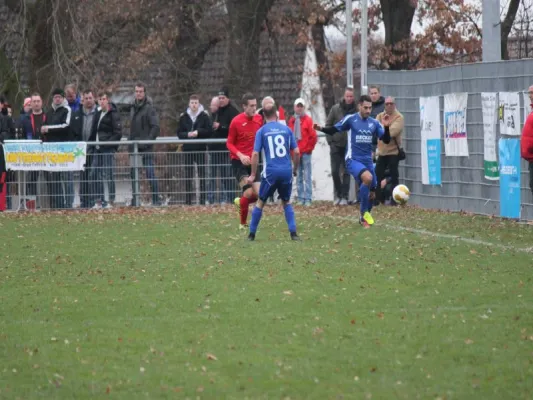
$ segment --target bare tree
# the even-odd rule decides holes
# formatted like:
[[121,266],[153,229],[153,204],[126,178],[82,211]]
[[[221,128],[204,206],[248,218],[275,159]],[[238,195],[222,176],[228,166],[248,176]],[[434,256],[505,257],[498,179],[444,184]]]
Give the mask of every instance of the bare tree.
[[504,19],[501,24],[501,59],[505,60],[509,59],[508,44],[509,35],[513,26],[518,10],[520,4],[520,0],[510,0],[507,12]]

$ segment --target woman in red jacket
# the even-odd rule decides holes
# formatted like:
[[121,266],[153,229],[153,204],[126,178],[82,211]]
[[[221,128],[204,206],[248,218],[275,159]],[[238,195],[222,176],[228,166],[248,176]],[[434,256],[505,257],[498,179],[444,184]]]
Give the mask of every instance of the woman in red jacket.
[[294,107],[295,115],[291,117],[288,124],[289,128],[293,131],[297,142],[301,157],[297,178],[297,186],[298,202],[303,205],[310,206],[312,201],[312,170],[311,155],[317,142],[317,134],[313,127],[313,119],[305,113],[305,102],[302,98],[298,98],[294,103]]

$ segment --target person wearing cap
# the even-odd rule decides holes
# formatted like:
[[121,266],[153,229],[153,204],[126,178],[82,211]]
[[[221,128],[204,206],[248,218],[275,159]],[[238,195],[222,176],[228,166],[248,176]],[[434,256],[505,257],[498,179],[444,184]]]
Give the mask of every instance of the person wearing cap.
[[294,103],[294,115],[289,119],[288,126],[294,133],[299,150],[301,159],[298,170],[297,181],[297,188],[298,204],[306,206],[310,206],[312,202],[312,168],[311,155],[317,142],[317,134],[313,127],[313,121],[311,117],[306,114],[306,101],[302,98],[297,98]]
[[[208,145],[208,149],[211,161],[209,175],[211,177],[208,188],[207,199],[210,204],[215,204],[216,181],[217,173],[220,177],[220,186],[219,203],[223,205],[233,201],[234,189],[233,177],[228,154],[228,150],[225,143],[213,143]],[[218,93],[218,101],[219,99],[218,109],[213,116],[213,139],[227,139],[231,122],[239,114],[239,110],[235,106],[230,100],[228,88],[224,87]]]
[[[42,139],[45,142],[64,142],[72,140],[70,127],[71,115],[71,110],[65,97],[64,91],[60,88],[56,88],[52,94],[53,98],[52,105],[45,115],[45,120],[41,129]],[[50,196],[50,207],[54,209],[67,208],[72,208],[73,199],[74,195],[72,177],[72,172],[51,172],[46,174],[48,182],[48,193]]]

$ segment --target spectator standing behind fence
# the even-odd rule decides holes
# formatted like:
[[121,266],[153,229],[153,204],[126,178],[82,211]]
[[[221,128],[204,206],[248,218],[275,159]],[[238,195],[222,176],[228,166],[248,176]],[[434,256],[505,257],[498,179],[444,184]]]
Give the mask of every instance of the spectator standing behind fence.
[[[0,99],[0,142],[9,139],[15,139],[15,129],[14,124],[12,118],[8,114],[8,105],[5,98],[2,96]],[[5,184],[4,187],[6,199],[5,202],[6,202],[7,208],[11,208],[11,197],[9,194],[9,183],[15,180],[12,171],[6,171],[3,179]]]
[[300,154],[300,161],[298,169],[297,182],[297,191],[298,201],[301,205],[308,206],[312,205],[312,161],[311,156],[317,142],[317,134],[313,127],[313,120],[305,111],[306,104],[303,98],[297,98],[294,103],[294,116],[290,118],[288,126],[294,133]]
[[15,122],[15,137],[18,139],[27,139],[25,136],[25,132],[23,126],[23,121],[28,117],[32,110],[31,105],[31,97],[28,97],[24,99],[23,107],[20,112],[19,116]]
[[[146,91],[146,86],[142,83],[137,83],[135,87],[135,101],[131,110],[130,140],[155,140],[159,135],[160,128],[158,115],[151,101],[147,96]],[[158,181],[155,173],[153,145],[141,144],[138,147],[139,154],[137,160],[137,166],[143,166],[152,191],[152,205],[157,206],[161,205],[159,196]],[[140,206],[140,204],[136,204],[134,174],[134,167],[131,171],[132,183],[132,206]],[[133,153],[130,157],[130,161],[132,168],[134,165]],[[129,151],[133,152],[133,146],[131,146]],[[139,180],[141,171],[139,167]]]
[[[122,127],[120,115],[115,104],[110,102],[111,94],[105,91],[98,94],[99,104],[99,108],[94,118],[97,123],[88,141],[96,142],[95,149],[90,170],[90,181],[95,183],[94,208],[111,208],[116,196],[114,177],[115,161],[115,154],[119,145],[98,145],[102,143],[116,141],[120,141],[122,137]],[[105,200],[104,182],[108,183],[109,202]]]
[[[97,110],[94,94],[90,88],[83,92],[82,103],[82,107],[77,111],[73,113],[71,125],[76,141],[89,142],[92,133],[95,128],[97,121],[95,117]],[[94,146],[87,145],[85,169],[80,172],[80,208],[89,208],[93,206],[94,202],[94,192],[95,194],[94,182],[90,182],[90,173],[93,156],[95,150]]]
[[533,195],[533,112],[530,111],[533,109],[533,86],[529,86],[528,93],[531,104],[531,106],[525,108],[530,110],[529,114],[524,125],[522,132],[521,143],[520,141],[521,149],[521,157],[527,161],[529,165],[529,181],[530,189]]
[[[71,110],[65,97],[65,93],[62,89],[58,88],[53,91],[53,100],[51,108],[46,113],[46,119],[41,129],[41,131],[45,142],[63,142],[71,140],[71,130],[70,126],[71,118]],[[51,172],[45,174],[48,182],[48,192],[50,200],[50,208],[54,209],[67,208],[72,208],[73,194],[69,192],[69,174],[64,172]]]
[[[185,112],[180,115],[177,136],[181,139],[185,140],[198,139],[209,139],[212,135],[212,123],[209,114],[200,103],[200,99],[198,95],[192,95],[189,99],[189,106]],[[205,204],[206,200],[205,182],[206,180],[206,144],[184,143],[183,150],[186,158],[185,163],[186,202],[186,204],[191,205],[193,196],[193,182],[195,178],[194,173],[194,164],[197,165],[200,188],[200,204]]]
[[[386,170],[389,170],[391,180],[390,184],[394,187],[399,184],[399,175],[398,166],[400,161],[399,156],[399,149],[402,143],[402,135],[404,127],[404,116],[396,109],[395,98],[388,96],[385,101],[385,110],[378,115],[376,119],[383,125],[391,121],[389,127],[391,139],[390,143],[386,143],[379,141],[377,147],[377,159],[375,171],[379,183],[384,179]],[[377,205],[384,202],[384,198],[381,191],[381,185],[377,185],[375,201]],[[392,201],[391,205],[397,204]]]
[[76,85],[74,84],[69,84],[64,87],[65,92],[65,96],[68,102],[68,104],[71,109],[72,113],[79,111],[82,107],[82,100],[80,95],[78,94]]
[[[347,132],[344,131],[335,135],[327,135],[326,139],[330,147],[331,170],[334,186],[335,196],[334,205],[348,205],[348,200],[350,181],[350,176],[346,170],[344,158],[345,158],[347,143]],[[326,126],[332,126],[341,120],[347,115],[356,113],[357,109],[354,100],[354,91],[352,87],[345,88],[343,100],[331,108],[326,121]]]
[[[215,203],[216,182],[217,172],[220,177],[220,190],[218,202],[222,205],[232,202],[235,193],[235,189],[227,148],[225,143],[214,143],[207,146],[211,157],[210,175],[211,179],[208,191],[207,201],[211,204]],[[229,90],[223,87],[218,94],[219,105],[213,119],[213,139],[227,139],[231,122],[239,113],[239,111],[230,100],[229,95]]]
[[[46,120],[46,116],[43,111],[43,107],[42,99],[39,93],[33,93],[30,98],[30,112],[24,115],[20,122],[22,134],[22,139],[31,140],[42,140],[41,129]],[[28,199],[26,202],[26,208],[31,210],[36,208],[37,190],[38,179],[40,171],[28,171],[26,177],[27,186],[26,193]]]
[[5,140],[12,139],[14,136],[14,128],[11,122],[10,124],[11,119],[7,115],[7,109],[4,107],[5,103],[5,99],[2,97],[0,97],[0,211],[5,211],[7,204],[7,171],[5,163],[3,147],[2,145]]
[[218,96],[216,96],[211,99],[210,107],[209,110],[211,119],[214,121],[217,112],[219,108],[219,100]]

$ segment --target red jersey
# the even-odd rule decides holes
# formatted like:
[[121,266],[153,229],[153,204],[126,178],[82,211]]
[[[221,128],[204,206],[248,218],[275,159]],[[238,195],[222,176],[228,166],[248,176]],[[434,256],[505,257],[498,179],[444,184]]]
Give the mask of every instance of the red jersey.
[[523,128],[522,132],[521,143],[520,141],[521,147],[521,154],[522,158],[523,158],[529,162],[533,162],[533,112],[528,116]]
[[256,132],[260,129],[263,124],[263,121],[261,116],[257,114],[252,117],[247,116],[245,113],[241,113],[234,118],[231,123],[229,128],[229,132],[227,140],[227,147],[230,152],[231,159],[239,160],[237,153],[239,152],[249,157],[253,156],[252,155],[255,139]]

